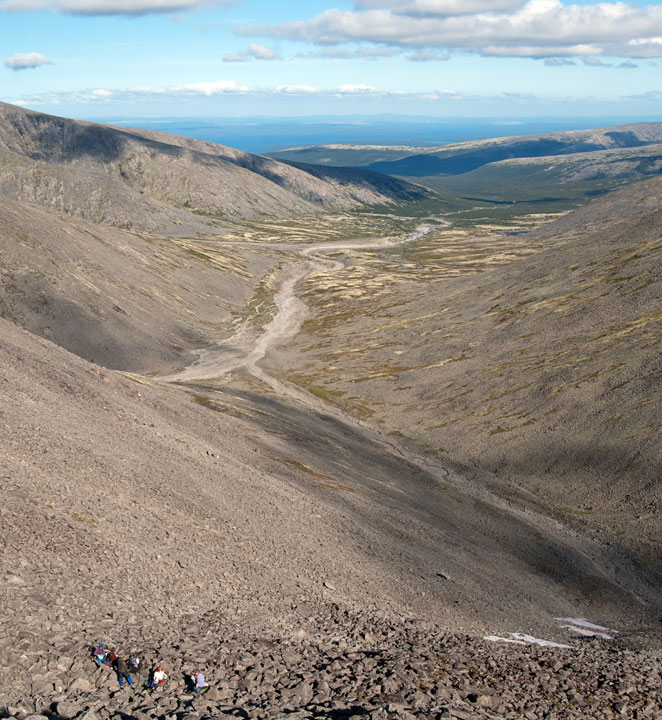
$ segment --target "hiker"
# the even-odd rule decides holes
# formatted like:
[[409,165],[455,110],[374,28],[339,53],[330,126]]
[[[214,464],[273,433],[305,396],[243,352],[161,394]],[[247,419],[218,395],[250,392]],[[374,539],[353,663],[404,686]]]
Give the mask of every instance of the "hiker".
[[116,670],[120,687],[123,687],[123,680],[126,679],[129,686],[133,685],[132,679],[130,675],[129,669],[126,660],[122,657],[118,657],[116,663]]
[[168,675],[163,671],[161,666],[158,666],[157,670],[153,672],[152,678],[149,684],[152,689],[156,689],[160,687],[164,687],[166,683]]
[[110,649],[107,655],[107,662],[111,667],[115,668],[118,659],[117,655],[113,649]]
[[108,654],[105,648],[103,643],[99,643],[99,645],[94,649],[93,653],[95,661],[99,664],[108,665]]
[[203,691],[209,688],[209,686],[206,682],[204,674],[200,670],[196,670],[192,677],[193,683],[193,688],[197,695]]

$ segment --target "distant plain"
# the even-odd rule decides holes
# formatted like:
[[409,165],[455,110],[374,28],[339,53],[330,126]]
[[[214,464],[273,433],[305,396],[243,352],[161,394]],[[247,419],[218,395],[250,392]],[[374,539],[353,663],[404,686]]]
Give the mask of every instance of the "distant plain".
[[[115,116],[83,118],[91,121],[164,132],[222,144],[253,153],[266,153],[295,146],[326,144],[381,145],[405,145],[432,146],[482,139],[587,129],[641,121],[642,117],[619,116],[496,118],[445,118],[385,115],[379,116],[253,117],[232,118],[190,117],[127,118]],[[649,122],[662,121],[661,115],[642,119]]]

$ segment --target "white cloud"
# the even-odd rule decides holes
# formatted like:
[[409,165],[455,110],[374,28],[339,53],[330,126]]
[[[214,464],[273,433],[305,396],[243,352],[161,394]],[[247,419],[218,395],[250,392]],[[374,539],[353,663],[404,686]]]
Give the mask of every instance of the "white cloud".
[[378,89],[378,88],[361,83],[362,84],[343,84],[337,88],[337,92],[343,94],[370,94],[383,92]]
[[650,91],[645,93],[639,94],[635,94],[628,97],[628,99],[633,100],[638,100],[653,101],[654,103],[658,103],[662,102],[662,91]]
[[17,53],[6,59],[5,58],[4,64],[11,69],[16,70],[33,69],[43,65],[52,64],[52,60],[51,60],[42,54],[35,52],[29,53]]
[[248,62],[252,59],[243,53],[227,53],[223,58],[223,62],[233,63],[242,62]]
[[321,51],[308,53],[299,55],[299,57],[335,59],[361,59],[374,60],[386,57],[391,57],[400,53],[400,50],[386,47],[378,47],[357,49],[353,49],[334,47],[324,47]]
[[562,66],[573,66],[577,64],[572,60],[565,58],[551,57],[553,58],[545,58],[543,63],[547,66],[559,67]]
[[215,5],[228,5],[233,4],[234,0],[0,0],[0,11],[11,12],[25,12],[43,10],[47,10],[74,15],[142,15],[156,13],[172,13],[192,10]]
[[537,46],[528,45],[514,46],[506,46],[494,44],[487,45],[482,49],[482,54],[486,56],[503,57],[523,57],[540,59],[550,56],[591,56],[600,54],[600,48],[595,45],[582,44],[570,46],[545,46],[541,45]]
[[280,60],[281,58],[278,52],[266,46],[255,43],[250,43],[247,51],[243,52],[238,52],[226,54],[223,58],[223,62],[237,63],[238,62],[249,62],[255,59],[268,61],[273,60]]
[[658,37],[651,37],[649,38],[634,38],[628,41],[630,51],[627,56],[633,58],[641,58],[658,57],[662,56],[662,38]]
[[600,55],[619,57],[662,57],[662,7],[658,5],[639,6],[625,2],[603,2],[595,4],[565,4],[558,0],[533,0],[523,3],[518,0],[462,0],[356,0],[357,10],[329,9],[312,18],[284,23],[252,25],[238,29],[238,34],[285,38],[325,46],[366,43],[402,49],[474,52],[486,56],[549,57]]
[[[281,85],[274,87],[244,87],[227,80],[215,83],[203,81],[165,87],[138,87],[109,89],[95,88],[73,91],[57,91],[3,99],[14,104],[35,108],[44,108],[48,113],[63,108],[87,106],[89,115],[101,107],[106,114],[113,107],[113,113],[128,116],[144,113],[146,107],[163,108],[171,107],[176,112],[190,104],[213,113],[232,107],[255,108],[255,100],[288,102],[288,108],[302,107],[336,109],[342,106],[365,110],[369,105],[392,113],[395,107],[414,106],[423,112],[437,113],[447,109],[453,114],[472,112],[481,107],[512,116],[515,109],[538,113],[544,98],[531,94],[504,93],[484,95],[464,94],[452,89],[441,89],[423,92],[390,91],[363,84],[346,84],[336,88],[320,88],[310,85]],[[646,114],[658,112],[662,96],[662,92],[655,91],[627,97],[614,97],[603,101],[603,107],[622,110],[624,104],[633,105]],[[593,98],[567,96],[556,99],[562,105],[579,112]]]
[[[286,97],[315,98],[315,102],[332,99],[371,98],[408,98],[422,100],[430,99],[430,93],[407,93],[397,90],[386,90],[360,83],[356,84],[349,83],[333,88],[322,88],[311,85],[282,84],[275,87],[247,87],[228,80],[220,81],[201,81],[164,87],[137,86],[120,89],[110,89],[98,88],[73,91],[56,91],[27,96],[11,100],[12,104],[18,104],[30,107],[80,104],[108,106],[115,103],[119,106],[125,107],[133,105],[144,107],[152,102],[164,103],[168,102],[181,104],[183,97],[192,102],[196,98],[203,101],[211,100],[215,97],[242,96],[252,98],[272,99]],[[432,99],[440,99],[453,91],[439,91]]]
[[261,44],[251,43],[249,46],[249,52],[254,58],[262,60],[273,60],[280,59],[278,52]]
[[233,81],[228,81],[223,80],[219,81],[204,81],[171,86],[165,90],[170,93],[179,94],[202,95],[209,96],[227,93],[245,92],[249,89],[244,86],[239,86]]
[[450,59],[450,55],[447,53],[440,52],[436,50],[426,49],[420,49],[411,54],[407,59],[416,62],[425,62],[446,61]]
[[315,86],[303,85],[281,85],[276,88],[277,92],[286,94],[299,95],[304,95],[319,94],[324,91]]
[[457,91],[450,89],[441,89],[426,93],[421,96],[423,99],[432,100],[437,100],[460,99],[462,96]]
[[[274,98],[280,95],[316,97],[321,99],[364,96],[379,97],[407,97],[415,99],[429,99],[430,93],[407,93],[397,90],[386,90],[364,84],[344,84],[334,88],[322,88],[311,85],[282,84],[275,87],[250,87],[239,85],[233,81],[222,80],[220,81],[201,81],[164,87],[136,86],[123,89],[110,89],[98,88],[73,91],[56,91],[23,97],[11,101],[12,103],[30,106],[45,105],[61,105],[81,103],[88,104],[107,104],[111,102],[123,105],[135,103],[144,106],[152,101],[163,101],[181,102],[182,98],[211,98],[217,96],[236,96],[240,95],[261,98]],[[435,98],[446,96],[454,91],[437,91]]]
[[369,59],[373,59],[385,57],[390,57],[397,53],[391,48],[381,47],[377,47],[375,48],[369,48],[358,50],[356,53],[356,57]]
[[524,5],[527,0],[356,0],[355,6],[360,9],[391,9],[399,14],[429,17],[434,16],[464,15],[472,13],[487,12],[493,12],[516,9]]
[[595,57],[586,57],[581,59],[585,66],[586,65],[592,67],[611,67],[611,65]]
[[91,103],[110,103],[114,98],[114,92],[110,90],[97,88],[89,91],[82,91],[80,94],[80,98],[82,102]]

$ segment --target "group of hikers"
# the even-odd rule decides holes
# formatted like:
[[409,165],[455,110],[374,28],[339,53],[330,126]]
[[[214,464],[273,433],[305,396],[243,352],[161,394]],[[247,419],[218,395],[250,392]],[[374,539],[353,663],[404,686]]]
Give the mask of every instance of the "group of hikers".
[[[117,674],[119,685],[123,687],[125,679],[129,686],[134,686],[132,675],[137,675],[140,680],[143,667],[140,659],[133,654],[128,657],[119,657],[113,649],[107,648],[100,642],[93,650],[93,656],[96,663],[113,669]],[[165,688],[169,678],[160,665],[151,670],[145,683],[146,688],[151,692]],[[209,689],[204,675],[200,670],[196,670],[188,679],[195,693],[200,694]]]

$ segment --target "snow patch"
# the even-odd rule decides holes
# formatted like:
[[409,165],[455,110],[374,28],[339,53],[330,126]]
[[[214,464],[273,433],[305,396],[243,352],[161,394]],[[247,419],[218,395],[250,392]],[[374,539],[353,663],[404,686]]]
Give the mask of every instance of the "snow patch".
[[510,633],[511,638],[507,638],[496,636],[485,636],[483,639],[494,642],[502,642],[525,645],[530,644],[539,645],[545,647],[567,648],[571,648],[571,646],[537,638],[531,635],[520,633]]
[[618,635],[618,631],[592,623],[583,618],[554,618],[559,622],[568,623],[560,626],[563,629],[567,629],[576,634],[587,637],[598,637],[609,640],[614,639],[614,635]]

